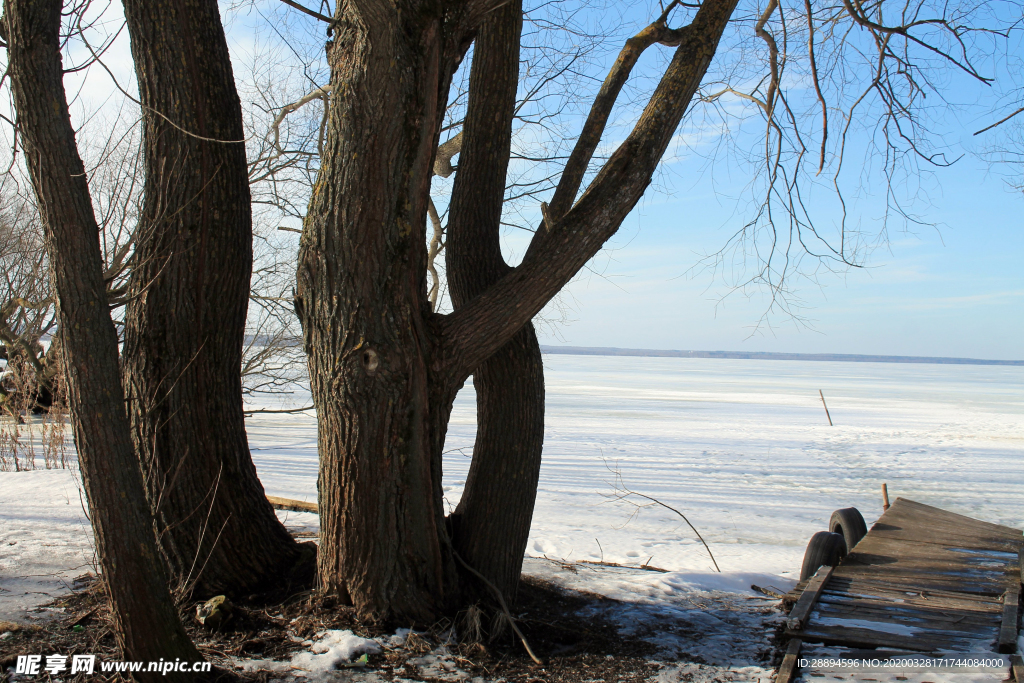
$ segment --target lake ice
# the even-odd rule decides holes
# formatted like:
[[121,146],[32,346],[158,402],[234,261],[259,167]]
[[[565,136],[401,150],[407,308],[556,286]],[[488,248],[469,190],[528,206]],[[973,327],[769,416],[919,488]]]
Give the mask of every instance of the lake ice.
[[[706,552],[683,521],[664,509],[636,509],[612,500],[615,468],[627,486],[681,510],[704,536],[723,571],[796,576],[808,538],[825,527],[834,508],[859,507],[869,525],[882,513],[880,485],[887,482],[891,498],[901,496],[977,518],[1020,528],[1024,521],[1024,367],[994,366],[544,355],[547,401],[545,444],[538,497],[527,555],[569,560],[603,560],[701,572],[714,569]],[[254,459],[269,494],[315,501],[316,434],[313,416],[257,414],[248,423]],[[475,431],[475,406],[471,381],[456,400],[446,443],[444,486],[449,506],[457,504],[468,469]],[[290,524],[315,526],[315,516],[291,513]],[[829,426],[817,391],[823,391],[835,426]]]

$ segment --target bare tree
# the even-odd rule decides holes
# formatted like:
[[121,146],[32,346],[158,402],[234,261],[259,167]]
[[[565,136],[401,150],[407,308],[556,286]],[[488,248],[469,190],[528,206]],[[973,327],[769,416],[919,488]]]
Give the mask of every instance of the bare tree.
[[[91,204],[84,165],[79,157],[62,81],[64,76],[59,45],[62,3],[58,0],[6,0],[0,25],[7,48],[18,121],[18,133],[25,149],[28,168],[39,205],[61,318],[61,339],[77,448],[97,542],[97,549],[109,592],[119,645],[129,660],[203,660],[185,633],[170,595],[164,570],[159,561],[140,468],[133,451],[120,376],[116,333],[108,309],[96,219]],[[196,680],[192,675],[174,673],[173,680]],[[140,679],[157,680],[157,675],[143,674]]]
[[170,0],[125,0],[125,13],[142,108],[145,191],[137,234],[126,309],[123,360],[135,446],[145,472],[149,498],[157,522],[160,549],[173,580],[186,592],[204,597],[224,592],[242,596],[276,587],[307,565],[311,579],[313,548],[298,545],[280,523],[266,498],[250,455],[244,426],[241,369],[252,265],[252,212],[241,109],[216,0],[205,0],[184,6]]

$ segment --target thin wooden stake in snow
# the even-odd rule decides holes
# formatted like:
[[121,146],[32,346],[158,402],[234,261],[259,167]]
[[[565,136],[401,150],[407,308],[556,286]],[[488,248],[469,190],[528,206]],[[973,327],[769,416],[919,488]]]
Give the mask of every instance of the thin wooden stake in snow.
[[819,394],[823,403],[825,410],[830,426],[833,426],[829,412],[822,392],[819,388]]

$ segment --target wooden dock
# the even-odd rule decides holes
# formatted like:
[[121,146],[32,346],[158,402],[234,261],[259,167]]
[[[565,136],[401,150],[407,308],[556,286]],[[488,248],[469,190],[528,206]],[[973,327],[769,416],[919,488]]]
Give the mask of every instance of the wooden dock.
[[[1018,610],[1021,589],[1024,537],[1021,530],[984,522],[901,498],[897,499],[836,568],[824,567],[786,596],[785,603],[790,609],[786,633],[790,640],[776,683],[788,683],[796,671],[796,661],[803,643],[819,643],[842,648],[852,657],[899,653],[1013,653],[1017,652]],[[1015,674],[1024,672],[1014,665]]]

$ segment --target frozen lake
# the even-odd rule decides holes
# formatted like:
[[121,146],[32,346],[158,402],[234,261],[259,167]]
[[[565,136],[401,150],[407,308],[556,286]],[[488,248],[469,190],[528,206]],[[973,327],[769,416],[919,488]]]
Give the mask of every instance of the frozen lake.
[[[547,386],[546,438],[538,499],[527,555],[557,559],[598,559],[692,571],[708,571],[712,563],[688,527],[674,514],[656,508],[639,510],[611,500],[615,467],[629,487],[681,510],[703,534],[723,571],[769,573],[793,578],[810,534],[824,528],[834,508],[858,506],[870,525],[881,513],[880,484],[887,481],[891,497],[902,496],[988,521],[1022,528],[1024,521],[1024,367],[545,355]],[[316,474],[316,426],[312,416],[257,414],[247,423],[254,459],[269,494],[314,501]],[[457,399],[447,439],[444,481],[448,503],[454,507],[460,497],[475,433],[475,402],[470,382]],[[315,524],[315,516],[291,514],[290,524]],[[830,428],[817,391],[823,390],[834,424]]]

